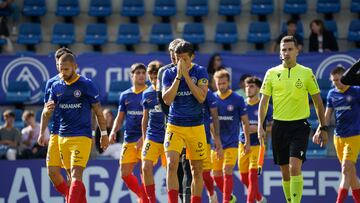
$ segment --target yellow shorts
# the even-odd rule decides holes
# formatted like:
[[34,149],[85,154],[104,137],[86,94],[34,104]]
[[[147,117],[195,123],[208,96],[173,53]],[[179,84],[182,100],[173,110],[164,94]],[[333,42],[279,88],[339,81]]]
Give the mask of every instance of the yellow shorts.
[[65,169],[69,169],[74,166],[80,166],[85,168],[89,159],[90,154],[92,145],[92,139],[85,136],[83,136],[63,137],[59,136],[58,138],[59,144],[60,158],[61,156],[62,163],[65,168]]
[[245,173],[249,171],[249,169],[256,169],[258,168],[258,164],[257,163],[260,149],[260,145],[256,146],[251,146],[250,149],[250,153],[244,155],[244,145],[241,143],[239,143],[239,155],[238,166],[240,173]]
[[61,162],[59,149],[58,140],[58,134],[52,134],[50,137],[48,145],[46,162],[47,166],[50,166],[63,167],[62,163]]
[[207,155],[205,150],[206,142],[206,138],[204,125],[194,126],[188,127],[180,126],[176,126],[168,123],[167,126],[165,139],[164,144],[165,152],[172,151],[177,151],[180,155],[185,145],[189,156],[189,160],[201,160],[205,159]]
[[166,159],[164,151],[164,147],[162,143],[153,142],[153,141],[146,139],[144,143],[142,148],[141,159],[143,160],[147,160],[152,161],[155,166],[157,162],[160,155],[162,166],[165,167],[166,167]]
[[334,135],[334,143],[338,159],[341,162],[345,160],[349,160],[356,164],[358,156],[360,149],[360,135],[353,136],[349,137],[342,138]]
[[212,170],[212,166],[211,153],[211,145],[209,144],[207,144],[205,151],[206,149],[206,156],[207,156],[203,161],[203,165],[202,163],[203,169],[204,170]]
[[224,158],[222,159],[218,159],[217,157],[217,153],[213,150],[211,151],[212,161],[212,166],[214,171],[222,171],[226,165],[235,166],[237,159],[238,153],[238,149],[236,148],[227,148],[223,150],[224,154]]
[[120,159],[119,163],[121,164],[132,163],[137,163],[140,159],[141,161],[141,150],[137,150],[136,147],[137,142],[133,142],[129,143],[124,142],[122,146],[121,155],[120,154]]

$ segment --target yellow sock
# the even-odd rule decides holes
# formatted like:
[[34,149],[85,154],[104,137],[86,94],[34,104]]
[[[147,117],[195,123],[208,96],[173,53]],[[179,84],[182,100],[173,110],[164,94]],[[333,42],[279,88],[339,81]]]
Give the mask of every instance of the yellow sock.
[[290,179],[290,189],[291,199],[291,203],[300,203],[301,201],[303,189],[303,176],[301,175],[297,175],[299,176],[291,176]]
[[290,181],[285,181],[283,180],[282,182],[283,190],[285,197],[287,203],[291,203],[290,187]]

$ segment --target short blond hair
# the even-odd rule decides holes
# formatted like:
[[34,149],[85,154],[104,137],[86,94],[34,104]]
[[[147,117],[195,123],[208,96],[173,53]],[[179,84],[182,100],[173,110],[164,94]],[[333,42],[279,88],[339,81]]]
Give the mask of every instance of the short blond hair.
[[22,120],[25,121],[29,118],[32,117],[36,116],[35,115],[34,111],[30,110],[25,110],[22,115]]
[[230,80],[230,76],[229,72],[225,69],[221,69],[221,70],[216,71],[214,75],[214,79],[218,79],[226,77],[228,80],[229,82]]

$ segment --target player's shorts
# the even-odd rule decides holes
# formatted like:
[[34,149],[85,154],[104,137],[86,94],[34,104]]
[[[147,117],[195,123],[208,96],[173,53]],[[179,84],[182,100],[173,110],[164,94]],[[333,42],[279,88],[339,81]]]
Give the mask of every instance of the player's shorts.
[[47,166],[63,167],[61,161],[59,148],[58,141],[58,134],[52,134],[50,137],[48,145],[46,162]]
[[90,154],[92,145],[92,139],[85,136],[83,136],[63,137],[59,136],[58,138],[59,144],[60,156],[65,169],[69,169],[74,166],[80,166],[85,168],[89,159]]
[[177,151],[180,155],[185,145],[189,156],[189,160],[201,160],[205,159],[207,155],[205,150],[205,146],[207,145],[204,125],[186,127],[182,126],[176,126],[168,123],[167,126],[165,139],[164,144],[165,152],[172,151]]
[[211,144],[207,144],[205,148],[206,153],[206,157],[203,161],[202,166],[203,170],[212,170],[212,165],[211,150]]
[[121,151],[119,163],[122,164],[133,163],[137,163],[140,159],[141,161],[141,149],[137,150],[136,147],[137,142],[133,142],[129,143],[124,142],[122,146],[122,150]]
[[147,160],[152,161],[155,166],[158,160],[160,156],[161,159],[161,162],[163,167],[166,167],[166,159],[164,151],[164,147],[162,143],[159,143],[146,139],[144,143],[142,148],[141,159],[143,160]]
[[310,125],[305,118],[301,120],[291,121],[284,121],[274,120],[272,127],[272,146],[274,163],[278,165],[284,165],[289,164],[289,157],[296,157],[304,162],[306,159],[306,153],[308,144],[310,129]]
[[237,159],[238,153],[238,149],[236,148],[227,148],[223,150],[224,155],[223,159],[218,159],[217,154],[214,150],[211,151],[212,161],[212,169],[215,171],[222,171],[225,167],[226,165],[235,166]]
[[250,153],[246,154],[244,154],[244,146],[240,141],[238,150],[239,154],[238,166],[240,173],[245,173],[249,171],[249,169],[258,169],[258,165],[257,163],[259,155],[260,147],[260,145],[252,146],[250,148]]
[[360,150],[360,135],[355,135],[357,136],[345,137],[343,138],[338,136],[334,136],[334,143],[337,155],[338,158],[340,162],[344,162],[342,161],[347,160],[354,162],[352,163],[356,163]]

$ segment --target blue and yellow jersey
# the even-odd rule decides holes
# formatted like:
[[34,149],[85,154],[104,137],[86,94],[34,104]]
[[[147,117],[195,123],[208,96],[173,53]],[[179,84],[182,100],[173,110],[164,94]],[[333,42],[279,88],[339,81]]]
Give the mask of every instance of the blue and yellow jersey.
[[[247,110],[249,121],[249,125],[258,125],[258,116],[259,100],[257,103],[251,104],[247,103]],[[260,145],[260,144],[257,133],[253,133],[251,134],[250,135],[250,145],[253,146]],[[266,127],[266,122],[271,122],[272,120],[272,106],[269,104],[267,113],[265,119],[264,126],[263,124],[264,130]],[[240,130],[239,141],[244,144],[245,142],[245,135],[242,128]]]
[[211,90],[208,90],[208,91],[205,102],[204,103],[204,124],[206,135],[207,143],[210,144],[211,144],[212,139],[210,129],[210,125],[212,121],[212,117],[211,114],[210,109],[215,108],[217,108],[216,98]]
[[92,104],[99,103],[99,93],[98,89],[93,82],[89,79],[82,76],[78,76],[75,80],[69,83],[62,80],[53,83],[52,88],[51,86],[50,100],[53,100],[59,110],[60,126],[59,131],[59,135],[64,137],[67,136],[86,136],[90,138],[92,137],[91,120],[91,114]]
[[142,96],[143,92],[147,87],[137,92],[134,91],[133,87],[126,90],[126,91],[122,92],[120,96],[119,103],[118,111],[124,112],[125,114],[125,141],[129,143],[130,142],[135,142],[139,140],[139,139],[142,135],[141,128],[141,122],[143,114],[142,100]]
[[162,92],[161,92],[163,88],[162,77],[163,79],[164,72],[168,69],[175,66],[173,65],[175,64],[170,63],[172,64],[168,64],[162,67],[158,70],[158,75],[157,80],[156,89],[158,96],[159,100],[162,110],[167,117],[169,113],[169,106],[165,104],[162,98]]
[[327,108],[333,108],[335,112],[336,123],[335,132],[336,135],[342,137],[348,137],[358,135],[360,134],[360,87],[358,86],[352,86],[343,92],[342,92],[335,88],[331,89],[328,94],[327,99]]
[[247,113],[246,105],[243,98],[230,90],[221,96],[219,92],[214,93],[215,98],[217,103],[218,111],[220,126],[220,136],[223,148],[225,149],[234,147],[237,148],[239,143],[239,137],[241,121],[241,117]]
[[143,108],[149,110],[149,119],[146,134],[147,139],[158,143],[162,143],[164,142],[165,130],[165,115],[162,110],[161,106],[158,100],[156,89],[153,86],[148,87],[143,93],[142,98],[142,102]]
[[[175,98],[170,107],[169,114],[168,123],[178,126],[197,126],[203,124],[203,105],[199,103],[193,95],[186,82],[184,78],[181,79],[177,93]],[[207,85],[208,81],[208,75],[206,69],[196,64],[192,64],[189,74],[193,82],[198,85],[200,84]],[[163,81],[163,88],[169,88],[172,84],[176,77],[177,73],[177,67],[175,66],[168,69],[164,72]]]
[[[51,127],[50,132],[52,135],[55,134],[59,134],[60,119],[59,118],[59,109],[57,108],[56,107],[53,113],[52,119],[52,123]],[[49,101],[51,87],[53,83],[60,80],[60,79],[59,75],[57,75],[51,78],[46,82],[44,94],[44,103],[47,103],[48,99]]]

